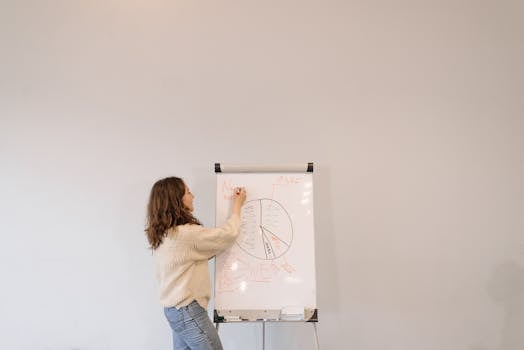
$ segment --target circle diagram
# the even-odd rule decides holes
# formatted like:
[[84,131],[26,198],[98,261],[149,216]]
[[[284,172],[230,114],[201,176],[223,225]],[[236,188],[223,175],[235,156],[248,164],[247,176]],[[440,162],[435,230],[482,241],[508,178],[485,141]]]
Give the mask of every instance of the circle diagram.
[[263,198],[246,202],[242,208],[242,220],[240,228],[240,235],[236,243],[244,252],[256,258],[264,260],[270,260],[277,259],[288,251],[291,245],[293,238],[293,229],[291,220],[289,214],[281,204],[274,200]]

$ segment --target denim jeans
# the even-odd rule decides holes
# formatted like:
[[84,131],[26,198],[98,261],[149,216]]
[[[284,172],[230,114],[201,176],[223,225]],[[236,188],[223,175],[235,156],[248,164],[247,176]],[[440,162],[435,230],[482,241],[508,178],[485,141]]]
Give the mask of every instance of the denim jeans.
[[209,318],[205,309],[199,305],[195,300],[188,305],[177,309],[173,307],[164,308],[164,313],[171,327],[173,335],[173,350],[223,350],[217,331]]

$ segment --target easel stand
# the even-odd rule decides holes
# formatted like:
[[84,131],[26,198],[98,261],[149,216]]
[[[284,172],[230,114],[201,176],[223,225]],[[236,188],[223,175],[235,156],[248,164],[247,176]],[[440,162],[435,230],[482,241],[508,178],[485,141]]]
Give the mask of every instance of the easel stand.
[[[262,349],[266,350],[266,322],[313,323],[316,350],[319,350],[317,327],[318,318],[316,300],[315,252],[313,189],[313,163],[291,164],[239,165],[215,163],[216,183],[216,226],[222,225],[227,221],[235,188],[246,187],[247,197],[241,211],[241,234],[234,245],[225,253],[217,255],[215,263],[214,320],[217,330],[220,323],[238,323],[253,322],[262,323]],[[284,328],[275,326],[279,330]]]
[[[266,349],[265,345],[266,333],[266,323],[269,322],[275,323],[288,322],[292,322],[296,323],[298,321],[242,321],[242,323],[247,322],[263,323],[262,324],[262,350]],[[312,323],[314,330],[315,342],[316,350],[320,350],[319,343],[318,333],[317,328],[317,322],[300,322],[303,323]],[[218,334],[218,332],[220,323],[216,323],[216,328]],[[234,322],[229,322],[230,323],[236,323]],[[224,323],[228,323],[228,322],[224,322]]]

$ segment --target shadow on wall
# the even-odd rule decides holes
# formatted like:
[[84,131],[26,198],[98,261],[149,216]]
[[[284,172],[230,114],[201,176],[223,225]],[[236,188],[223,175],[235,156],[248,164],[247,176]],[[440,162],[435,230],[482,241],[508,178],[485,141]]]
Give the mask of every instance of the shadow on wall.
[[504,309],[505,315],[504,323],[501,336],[500,344],[494,348],[476,345],[469,348],[469,350],[524,350],[524,268],[512,260],[500,265],[495,269],[487,287],[488,292],[491,298]]

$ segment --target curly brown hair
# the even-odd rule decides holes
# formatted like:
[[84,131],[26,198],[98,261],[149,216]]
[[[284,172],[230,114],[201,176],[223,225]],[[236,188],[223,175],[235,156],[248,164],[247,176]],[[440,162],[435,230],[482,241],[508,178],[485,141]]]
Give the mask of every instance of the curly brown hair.
[[200,223],[183,204],[183,197],[186,190],[186,186],[183,180],[177,177],[167,177],[156,182],[152,187],[147,208],[147,224],[145,230],[150,247],[153,251],[162,243],[163,239],[167,234],[167,230],[178,225],[191,224],[195,224],[200,225]]

